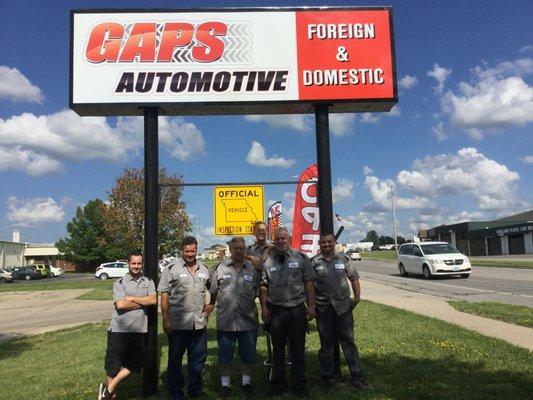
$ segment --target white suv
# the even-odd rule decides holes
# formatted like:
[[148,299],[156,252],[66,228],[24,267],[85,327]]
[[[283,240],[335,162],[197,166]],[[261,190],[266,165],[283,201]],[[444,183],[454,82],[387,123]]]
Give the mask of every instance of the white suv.
[[463,278],[469,278],[471,271],[471,265],[469,259],[448,243],[444,242],[422,242],[420,243],[408,243],[400,246],[397,259],[398,267],[401,275],[405,276],[409,274],[422,274],[427,280],[433,276],[446,275],[459,275]]
[[102,280],[105,280],[109,278],[122,278],[127,274],[128,270],[128,264],[124,262],[110,262],[108,263],[104,263],[97,267],[95,271],[95,278],[98,278]]

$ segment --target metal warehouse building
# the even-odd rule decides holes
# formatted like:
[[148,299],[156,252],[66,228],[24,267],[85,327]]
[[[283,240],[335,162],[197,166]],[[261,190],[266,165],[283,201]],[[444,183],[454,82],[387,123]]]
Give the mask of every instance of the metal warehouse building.
[[465,255],[473,256],[494,255],[525,254],[533,254],[533,209],[525,212],[492,221],[478,222],[466,222],[448,225],[443,225],[419,232],[419,237],[424,240],[431,240],[444,241],[450,243]]

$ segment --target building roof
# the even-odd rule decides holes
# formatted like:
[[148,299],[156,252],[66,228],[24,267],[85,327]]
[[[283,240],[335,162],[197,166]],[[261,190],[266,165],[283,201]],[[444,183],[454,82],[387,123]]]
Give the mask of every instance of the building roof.
[[533,209],[527,211],[509,216],[499,219],[492,221],[495,222],[518,222],[533,221]]

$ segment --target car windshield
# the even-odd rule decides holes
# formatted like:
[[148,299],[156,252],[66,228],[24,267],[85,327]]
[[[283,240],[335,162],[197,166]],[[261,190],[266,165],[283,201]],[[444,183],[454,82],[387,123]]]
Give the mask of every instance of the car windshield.
[[459,251],[454,247],[449,244],[430,244],[426,245],[421,246],[424,253],[424,254],[428,255],[437,254],[442,254],[459,253]]

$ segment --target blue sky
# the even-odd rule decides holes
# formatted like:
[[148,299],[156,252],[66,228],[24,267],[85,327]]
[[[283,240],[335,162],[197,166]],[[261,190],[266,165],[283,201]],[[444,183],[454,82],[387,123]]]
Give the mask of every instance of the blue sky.
[[[392,1],[395,37],[399,103],[390,113],[331,115],[331,150],[334,211],[341,215],[346,229],[340,241],[359,241],[369,229],[392,236],[390,185],[397,187],[397,215],[400,235],[410,236],[419,229],[463,220],[483,220],[531,209],[533,196],[533,90],[532,83],[533,61],[533,4],[529,1]],[[52,1],[1,1],[0,22],[1,51],[0,56],[0,240],[10,240],[13,229],[21,231],[23,241],[50,243],[66,235],[65,224],[72,219],[76,208],[95,198],[105,199],[116,177],[127,167],[143,166],[141,121],[129,118],[82,119],[68,110],[69,8],[169,7],[179,4],[161,1]],[[160,123],[160,165],[184,177],[185,182],[291,180],[316,159],[313,115],[247,117],[241,116],[165,117]],[[196,218],[202,247],[222,240],[213,236],[212,188],[186,188],[184,194],[188,213]],[[215,2],[205,1],[202,7],[219,7],[312,5],[385,5],[381,2]],[[265,186],[266,202],[282,200],[285,211],[283,219],[290,227],[295,186]],[[198,2],[180,1],[179,8],[196,7]]]

